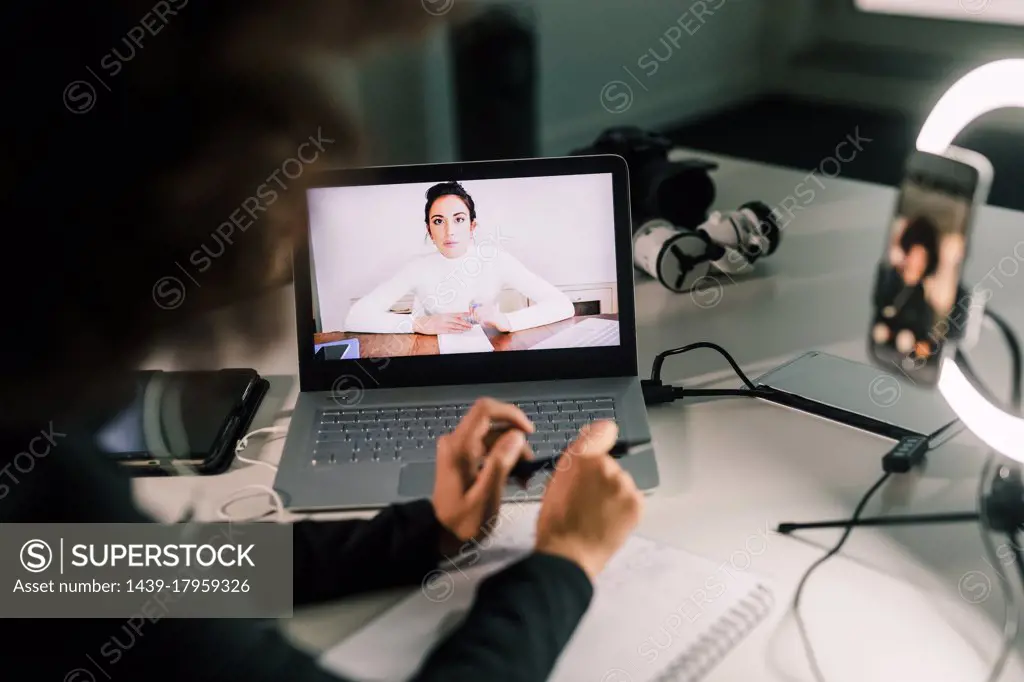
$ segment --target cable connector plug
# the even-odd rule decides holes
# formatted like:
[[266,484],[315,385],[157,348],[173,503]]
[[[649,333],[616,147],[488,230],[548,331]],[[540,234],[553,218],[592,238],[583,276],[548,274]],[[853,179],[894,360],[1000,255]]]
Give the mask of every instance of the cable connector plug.
[[661,381],[657,379],[641,379],[641,385],[644,401],[646,405],[651,405],[662,404],[672,402],[678,397],[678,388],[671,385],[666,385]]
[[928,437],[915,435],[902,438],[882,459],[883,470],[888,473],[907,473],[922,462],[929,447]]

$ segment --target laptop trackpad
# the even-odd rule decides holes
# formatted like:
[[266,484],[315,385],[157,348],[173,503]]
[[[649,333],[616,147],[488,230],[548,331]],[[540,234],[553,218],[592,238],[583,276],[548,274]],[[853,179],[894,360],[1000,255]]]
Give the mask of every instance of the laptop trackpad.
[[404,497],[419,498],[428,497],[432,495],[435,475],[435,464],[431,462],[422,462],[418,463],[411,463],[403,465],[400,471],[400,476],[398,490],[399,495]]

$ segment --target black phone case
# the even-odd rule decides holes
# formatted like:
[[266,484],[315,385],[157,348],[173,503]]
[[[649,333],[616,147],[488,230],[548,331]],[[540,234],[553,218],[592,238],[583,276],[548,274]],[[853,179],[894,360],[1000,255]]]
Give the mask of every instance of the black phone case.
[[[257,412],[270,388],[269,381],[261,377],[252,370],[241,370],[255,373],[255,379],[243,405],[238,414],[232,416],[232,423],[224,430],[227,434],[216,449],[201,463],[190,467],[192,473],[200,475],[213,475],[222,473],[229,469],[235,458],[235,448],[248,431]],[[181,474],[176,468],[166,464],[158,464],[150,466],[135,466],[123,465],[122,469],[132,478],[176,476]],[[220,370],[224,371],[240,371],[238,370]]]
[[216,453],[197,467],[197,473],[204,475],[212,475],[222,473],[228,469],[234,461],[237,444],[247,433],[258,410],[270,387],[269,381],[259,376],[255,382],[243,406],[240,414],[235,417],[235,424],[232,436],[227,439],[226,446]]

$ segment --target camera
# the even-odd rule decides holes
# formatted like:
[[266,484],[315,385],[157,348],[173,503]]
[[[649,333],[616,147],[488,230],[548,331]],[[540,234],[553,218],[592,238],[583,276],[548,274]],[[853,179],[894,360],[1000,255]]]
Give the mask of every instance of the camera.
[[625,126],[610,128],[601,133],[591,145],[573,151],[572,155],[614,154],[622,157],[627,163],[630,181],[631,214],[634,231],[651,219],[663,219],[681,228],[694,228],[706,220],[708,210],[715,198],[715,187],[709,172],[717,168],[717,163],[699,159],[669,160],[669,153],[674,145],[666,136],[634,127]]

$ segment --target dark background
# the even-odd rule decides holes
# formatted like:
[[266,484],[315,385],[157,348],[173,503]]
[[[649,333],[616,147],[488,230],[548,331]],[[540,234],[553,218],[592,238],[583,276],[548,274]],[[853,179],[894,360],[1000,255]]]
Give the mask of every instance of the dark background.
[[[991,13],[959,11],[957,0],[940,0],[953,14],[945,20],[862,13],[848,0],[489,0],[485,3],[455,0],[453,12],[439,18],[426,43],[390,47],[352,63],[324,65],[329,84],[346,101],[355,103],[379,163],[405,163],[563,155],[590,142],[607,126],[630,125],[664,132],[682,146],[810,171],[833,152],[837,143],[856,129],[873,140],[870,148],[841,169],[844,177],[895,186],[922,122],[939,96],[965,72],[997,58],[1024,57],[1024,26],[993,23]],[[966,131],[957,142],[989,156],[997,172],[989,203],[1024,210],[1024,193],[1018,191],[1024,162],[1024,111],[1006,111],[988,115]]]

